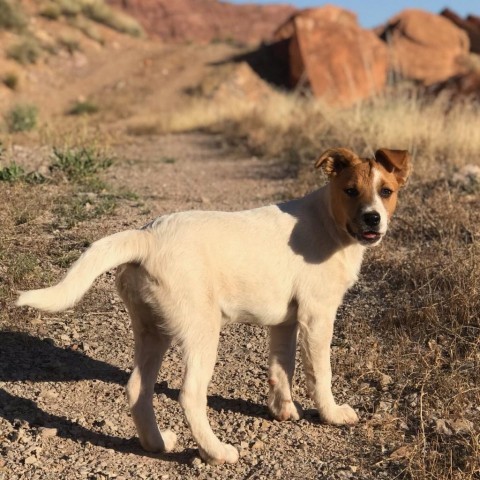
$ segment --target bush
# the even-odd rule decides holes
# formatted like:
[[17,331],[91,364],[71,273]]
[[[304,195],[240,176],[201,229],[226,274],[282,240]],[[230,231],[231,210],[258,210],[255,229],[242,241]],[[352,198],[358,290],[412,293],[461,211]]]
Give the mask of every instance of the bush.
[[0,181],[3,181],[12,183],[17,181],[23,178],[25,174],[23,168],[14,163],[11,164],[0,169]]
[[76,28],[86,36],[91,39],[103,45],[104,41],[102,36],[92,21],[86,18],[79,16],[69,19],[69,24]]
[[52,2],[47,4],[40,10],[40,15],[51,20],[57,20],[62,14],[61,7],[57,4]]
[[80,182],[94,176],[96,173],[109,167],[112,162],[111,158],[107,157],[90,147],[83,147],[76,149],[63,149],[54,148],[54,161],[50,168],[53,171],[58,170],[64,173],[68,180],[75,182]]
[[83,13],[89,18],[99,23],[101,23],[109,27],[122,33],[126,33],[133,36],[141,36],[143,32],[139,24],[132,18],[114,11],[102,1],[98,0],[94,0],[91,2],[85,3],[82,9]]
[[68,53],[72,54],[76,52],[81,50],[80,44],[78,40],[76,38],[63,36],[65,37],[58,38],[58,45],[68,51]]
[[86,101],[77,101],[68,112],[71,115],[85,115],[97,113],[99,109],[97,105],[89,100],[84,100]]
[[17,74],[10,72],[11,73],[7,73],[3,76],[2,81],[3,82],[5,86],[12,90],[16,90],[18,86],[18,82],[19,80]]
[[34,63],[37,61],[40,55],[40,48],[36,40],[30,37],[24,39],[20,42],[10,47],[7,51],[7,57],[15,60],[23,65]]
[[56,0],[56,2],[60,9],[62,14],[68,16],[75,16],[81,13],[82,7],[82,1],[74,0]]
[[0,0],[0,29],[13,30],[22,30],[26,25],[26,20],[20,7],[16,1],[17,4],[12,4],[12,2],[8,0]]
[[28,104],[20,104],[13,107],[6,115],[6,121],[8,128],[10,132],[18,132],[29,131],[35,128],[36,124],[37,124],[38,110],[36,106]]

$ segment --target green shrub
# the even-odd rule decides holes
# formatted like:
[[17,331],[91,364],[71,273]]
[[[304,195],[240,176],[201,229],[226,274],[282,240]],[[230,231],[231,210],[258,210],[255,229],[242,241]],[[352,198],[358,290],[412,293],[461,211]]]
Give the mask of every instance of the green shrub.
[[29,131],[35,128],[36,124],[37,124],[38,110],[36,106],[29,104],[18,104],[8,111],[6,115],[6,121],[8,128],[10,132],[18,132]]
[[28,64],[35,63],[38,59],[40,55],[40,48],[36,40],[31,37],[27,37],[20,41],[20,42],[13,45],[7,50],[7,57],[15,60],[21,64],[25,65]]
[[0,0],[0,29],[13,30],[22,30],[26,25],[26,20],[24,16],[20,6],[18,0],[13,3],[9,0]]
[[80,44],[78,40],[78,39],[68,36],[69,37],[65,36],[58,39],[58,45],[68,51],[68,53],[72,54],[76,52],[81,50]]
[[17,74],[13,73],[14,72],[11,72],[7,73],[3,76],[2,81],[3,82],[5,86],[12,90],[16,90],[18,86],[18,82],[19,80]]
[[56,4],[58,5],[60,9],[62,14],[68,16],[75,16],[81,13],[83,1],[75,0],[55,0]]
[[81,16],[77,16],[69,19],[68,23],[72,26],[76,28],[81,32],[87,37],[101,44],[104,44],[104,39],[100,33],[91,20]]
[[143,32],[142,29],[136,20],[128,16],[115,11],[102,1],[100,0],[94,0],[84,4],[82,10],[85,16],[97,22],[107,26],[122,33],[126,33],[133,36],[141,36]]
[[77,101],[68,112],[71,115],[87,115],[96,113],[99,109],[97,105],[89,100],[84,100],[86,101]]
[[20,180],[24,177],[25,173],[24,169],[20,166],[14,163],[10,164],[0,169],[0,181],[8,182],[12,183]]
[[57,3],[51,2],[42,7],[40,11],[40,15],[51,20],[56,20],[62,15],[62,11],[60,7]]
[[75,182],[81,182],[93,176],[100,171],[109,167],[112,163],[112,159],[103,155],[103,154],[90,147],[82,147],[75,149],[62,149],[54,148],[53,152],[54,156],[54,161],[50,168],[53,171],[58,170],[64,173],[68,180]]

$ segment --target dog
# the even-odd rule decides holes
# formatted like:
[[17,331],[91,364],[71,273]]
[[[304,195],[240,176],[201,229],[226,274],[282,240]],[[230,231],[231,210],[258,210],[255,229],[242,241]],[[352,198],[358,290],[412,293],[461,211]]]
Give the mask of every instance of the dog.
[[361,158],[347,148],[332,148],[322,154],[314,165],[326,173],[329,180],[324,186],[302,198],[279,204],[238,212],[190,211],[161,216],[141,229],[120,232],[96,241],[74,264],[61,282],[50,288],[21,292],[17,303],[52,312],[68,309],[77,303],[99,275],[118,266],[116,285],[130,315],[135,339],[134,368],[127,385],[127,398],[142,447],[148,451],[172,451],[177,437],[171,430],[158,430],[152,403],[154,387],[163,356],[173,340],[179,343],[183,353],[185,372],[179,400],[202,458],[210,464],[235,463],[240,456],[236,448],[219,440],[211,429],[206,412],[208,387],[214,368],[221,326],[237,322],[264,325],[270,328],[269,383],[268,407],[273,417],[279,420],[300,419],[302,409],[293,402],[291,391],[297,340],[299,341],[309,392],[323,421],[333,425],[355,424],[359,418],[350,405],[336,405],[331,389],[330,346],[336,312],[346,292],[357,279],[366,247],[378,245],[384,236],[396,206],[398,192],[406,183],[410,170],[410,154],[403,150],[378,149],[373,158]]

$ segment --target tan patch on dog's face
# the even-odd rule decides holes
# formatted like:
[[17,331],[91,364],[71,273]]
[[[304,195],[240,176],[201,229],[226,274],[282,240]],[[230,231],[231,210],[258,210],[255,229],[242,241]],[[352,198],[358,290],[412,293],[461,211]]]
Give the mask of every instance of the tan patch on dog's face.
[[321,168],[330,179],[331,211],[338,226],[363,245],[375,245],[380,242],[387,230],[388,222],[396,207],[398,191],[406,182],[411,171],[410,156],[408,151],[383,148],[376,151],[374,159],[360,158],[351,150],[344,148],[332,148],[325,151],[316,162],[315,167]]
[[331,205],[332,213],[338,225],[362,243],[369,244],[377,244],[386,232],[388,223],[396,208],[399,186],[395,176],[373,160],[361,159],[360,163],[341,170],[331,181]]

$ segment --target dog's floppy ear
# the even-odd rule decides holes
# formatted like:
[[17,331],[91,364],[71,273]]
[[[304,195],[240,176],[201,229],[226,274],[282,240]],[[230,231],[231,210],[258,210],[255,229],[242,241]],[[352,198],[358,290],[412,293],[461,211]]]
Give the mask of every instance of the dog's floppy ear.
[[336,176],[339,172],[345,168],[352,166],[361,162],[361,161],[355,153],[348,149],[344,148],[332,148],[325,151],[315,163],[315,168],[321,168],[328,177]]
[[383,166],[388,172],[393,173],[396,177],[400,187],[404,186],[407,180],[411,170],[411,164],[409,152],[405,150],[395,150],[384,148],[380,148],[375,153],[375,160]]

